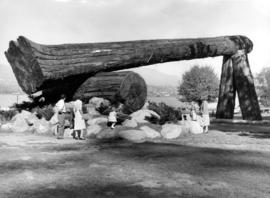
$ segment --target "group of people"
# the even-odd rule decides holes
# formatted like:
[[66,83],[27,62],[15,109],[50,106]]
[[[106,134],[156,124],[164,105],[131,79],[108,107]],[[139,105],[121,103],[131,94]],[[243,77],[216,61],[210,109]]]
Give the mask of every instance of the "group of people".
[[[83,111],[82,109],[83,105],[82,101],[78,99],[72,102],[72,112],[68,113],[65,104],[66,96],[62,94],[60,100],[56,103],[55,108],[55,112],[57,115],[58,120],[57,135],[57,139],[63,139],[64,137],[65,125],[67,119],[69,122],[69,127],[73,129],[72,135],[74,139],[78,139],[81,140],[85,139],[85,135],[86,125],[85,120],[83,116]],[[200,122],[200,123],[203,128],[204,133],[208,133],[208,127],[210,124],[209,112],[208,108],[208,104],[206,100],[204,100],[199,103],[200,107],[199,115],[198,115],[194,106],[190,111],[190,115],[188,115],[189,119]],[[114,129],[118,119],[117,120],[119,109],[121,109],[121,104],[118,108],[114,107],[112,107],[108,117],[108,126],[112,129]],[[187,115],[184,115],[184,120],[187,119]]]
[[73,102],[73,112],[70,112],[70,114],[67,114],[67,111],[65,103],[66,97],[65,95],[61,95],[61,96],[60,100],[56,103],[55,108],[55,110],[58,116],[57,138],[58,139],[63,139],[64,137],[65,126],[66,120],[69,120],[70,128],[73,128],[73,132],[72,135],[74,139],[84,140],[84,132],[86,129],[86,125],[85,121],[83,117],[82,106],[82,101],[78,99]]
[[[67,119],[69,122],[69,128],[73,129],[72,135],[74,139],[84,140],[85,139],[85,135],[86,125],[85,120],[83,116],[83,111],[82,109],[83,105],[82,101],[78,99],[72,102],[72,106],[73,106],[72,112],[68,112],[65,103],[66,97],[65,95],[61,95],[61,97],[59,101],[55,104],[55,112],[57,115],[58,122],[57,131],[57,139],[63,139],[64,137],[65,125]],[[118,114],[121,114],[120,111],[122,107],[122,104],[120,104],[117,109],[115,106],[112,107],[108,117],[108,121],[107,125],[112,129],[114,129],[116,124],[117,124],[118,118]]]
[[[197,115],[196,108],[194,106],[191,108],[190,113],[190,118],[192,121],[196,121],[200,122],[200,124],[203,128],[203,132],[206,133],[208,132],[208,128],[210,124],[210,120],[209,113],[208,104],[206,100],[204,100],[199,102],[199,106],[200,108],[198,113]],[[186,119],[187,121],[187,115],[186,117],[185,115],[184,120]]]

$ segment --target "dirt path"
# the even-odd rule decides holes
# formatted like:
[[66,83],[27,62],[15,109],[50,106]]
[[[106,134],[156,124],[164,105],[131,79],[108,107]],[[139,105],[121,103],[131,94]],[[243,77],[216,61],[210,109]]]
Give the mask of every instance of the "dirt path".
[[[184,137],[177,141],[160,142],[160,141],[135,144],[121,140],[97,142],[93,140],[83,141],[76,141],[71,139],[57,140],[53,137],[37,136],[32,135],[0,133],[0,197],[23,198],[42,198],[55,197],[59,198],[96,197],[192,197],[270,197],[270,140],[267,136],[268,127],[258,126],[253,128],[249,126],[239,129],[239,125],[225,125],[219,124],[213,126],[210,133],[201,135]],[[265,136],[253,136],[262,132]]]

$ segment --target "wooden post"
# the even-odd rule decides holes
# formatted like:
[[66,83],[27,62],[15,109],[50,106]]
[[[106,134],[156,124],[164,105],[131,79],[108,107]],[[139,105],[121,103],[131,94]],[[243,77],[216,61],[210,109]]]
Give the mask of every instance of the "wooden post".
[[232,60],[231,56],[223,56],[223,62],[221,75],[219,93],[218,105],[217,107],[216,118],[227,119],[233,119],[234,114],[235,100],[236,90],[234,86],[233,73],[233,69]]
[[232,56],[233,71],[234,77],[235,87],[237,91],[241,110],[243,119],[246,120],[262,120],[260,109],[257,96],[255,89],[253,77],[250,68],[247,55],[245,51],[243,50],[238,50],[237,53]]

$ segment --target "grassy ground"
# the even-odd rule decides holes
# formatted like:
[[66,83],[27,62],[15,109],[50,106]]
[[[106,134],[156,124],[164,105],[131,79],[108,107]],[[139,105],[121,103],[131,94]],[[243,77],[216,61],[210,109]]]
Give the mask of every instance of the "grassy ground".
[[53,137],[39,136],[23,134],[0,133],[0,197],[21,198],[43,198],[53,197],[60,198],[95,197],[192,197],[270,197],[270,144],[269,125],[212,124],[209,134],[193,135],[187,136],[177,140],[169,141],[163,141],[159,140],[135,144],[120,140],[114,140],[98,141],[94,140],[80,141],[69,139],[57,140]]

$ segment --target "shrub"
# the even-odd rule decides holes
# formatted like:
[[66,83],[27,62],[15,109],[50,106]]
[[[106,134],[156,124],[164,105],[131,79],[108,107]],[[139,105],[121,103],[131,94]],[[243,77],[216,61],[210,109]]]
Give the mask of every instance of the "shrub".
[[103,103],[101,103],[101,105],[97,108],[96,109],[100,114],[105,115],[109,115],[109,113],[111,110],[111,106],[107,105]]
[[13,107],[15,109],[19,111],[20,112],[22,110],[31,111],[35,111],[37,113],[37,117],[42,118],[40,117],[44,117],[46,120],[50,120],[54,113],[53,108],[53,106],[51,105],[40,104],[34,101],[25,101],[23,102],[18,104],[14,104]]
[[38,117],[44,117],[47,121],[48,119],[49,121],[54,114],[53,107],[52,105],[48,105],[43,107],[38,107],[36,108],[36,112]]
[[0,120],[3,121],[10,121],[17,113],[17,111],[13,109],[11,110],[5,111],[1,110],[0,113]]
[[180,110],[167,105],[164,103],[158,103],[158,104],[154,102],[149,102],[149,104],[148,109],[153,111],[160,115],[160,119],[158,119],[154,117],[147,118],[148,121],[152,123],[159,124],[163,124],[167,122],[174,122],[174,123],[181,119],[181,115],[182,115]]

